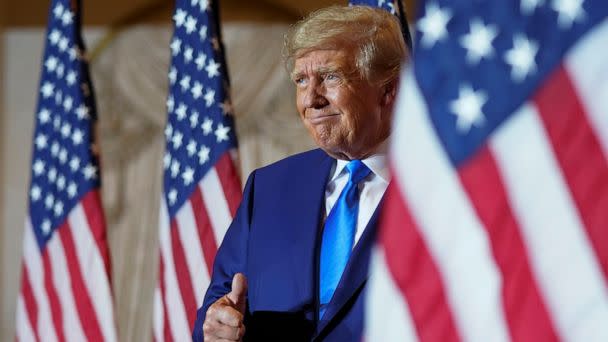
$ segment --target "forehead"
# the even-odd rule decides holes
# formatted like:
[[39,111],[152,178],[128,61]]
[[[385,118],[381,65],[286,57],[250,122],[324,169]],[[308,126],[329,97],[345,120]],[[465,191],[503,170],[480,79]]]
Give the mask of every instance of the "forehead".
[[354,66],[354,54],[348,49],[327,49],[323,50],[315,50],[309,51],[297,57],[294,62],[294,73],[314,72],[320,69],[352,69]]

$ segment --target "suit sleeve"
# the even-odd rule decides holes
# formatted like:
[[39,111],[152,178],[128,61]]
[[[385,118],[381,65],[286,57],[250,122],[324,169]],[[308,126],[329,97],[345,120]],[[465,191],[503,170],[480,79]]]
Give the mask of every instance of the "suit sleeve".
[[232,222],[219,248],[215,258],[211,281],[204,298],[202,306],[197,310],[197,317],[193,329],[192,340],[198,342],[203,341],[203,331],[202,327],[205,320],[206,312],[210,305],[226,294],[231,290],[232,279],[235,274],[240,272],[247,276],[246,268],[247,260],[247,251],[249,232],[253,208],[255,170],[248,178],[244,191],[243,198]]

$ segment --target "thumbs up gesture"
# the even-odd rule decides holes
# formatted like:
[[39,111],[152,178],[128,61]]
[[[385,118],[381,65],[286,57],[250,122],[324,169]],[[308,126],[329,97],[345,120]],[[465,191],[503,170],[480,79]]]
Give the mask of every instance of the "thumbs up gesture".
[[241,341],[245,332],[245,328],[243,321],[246,308],[247,284],[247,279],[243,274],[237,273],[233,278],[231,292],[219,299],[209,307],[206,314],[206,318],[203,324],[204,339],[206,342],[219,341]]

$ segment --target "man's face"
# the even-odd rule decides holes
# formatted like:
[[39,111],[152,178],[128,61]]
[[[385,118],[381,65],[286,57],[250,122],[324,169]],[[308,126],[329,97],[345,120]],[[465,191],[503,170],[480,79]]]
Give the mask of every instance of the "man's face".
[[373,153],[380,143],[388,137],[390,131],[391,109],[394,92],[387,95],[387,86],[376,85],[362,79],[355,67],[355,54],[349,49],[339,49],[335,50],[314,50],[296,58],[292,78],[296,86],[296,103],[301,119],[318,146],[334,157],[341,159],[362,159]]

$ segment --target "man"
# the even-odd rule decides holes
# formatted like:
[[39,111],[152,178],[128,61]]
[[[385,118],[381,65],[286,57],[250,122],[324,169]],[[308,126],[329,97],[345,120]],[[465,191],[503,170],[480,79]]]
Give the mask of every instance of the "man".
[[332,7],[318,11],[296,24],[286,36],[284,52],[286,63],[296,87],[297,108],[303,122],[320,149],[299,154],[252,172],[245,187],[243,200],[217,254],[211,283],[195,323],[193,339],[209,341],[271,340],[292,341],[359,341],[363,323],[363,307],[368,260],[375,232],[379,204],[389,181],[385,153],[387,139],[390,134],[392,108],[395,98],[400,67],[407,54],[398,21],[386,11],[369,7],[355,6],[350,7]]

